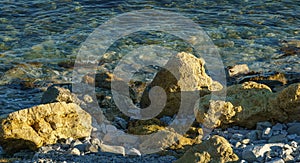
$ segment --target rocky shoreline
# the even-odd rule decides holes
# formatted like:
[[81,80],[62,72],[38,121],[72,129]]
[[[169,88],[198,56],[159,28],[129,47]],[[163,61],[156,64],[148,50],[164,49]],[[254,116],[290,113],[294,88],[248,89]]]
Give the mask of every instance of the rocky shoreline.
[[[179,72],[174,76],[168,72],[162,70],[158,72],[150,85],[143,83],[130,83],[129,97],[120,96],[134,101],[135,105],[140,104],[144,108],[150,105],[149,100],[149,94],[145,91],[154,86],[160,86],[166,91],[167,103],[163,111],[154,118],[147,120],[136,120],[127,117],[119,111],[112,98],[110,83],[116,80],[122,86],[122,80],[108,73],[90,74],[84,77],[81,84],[90,88],[94,83],[96,86],[96,99],[88,94],[75,92],[54,85],[48,88],[42,98],[40,105],[1,116],[0,130],[1,128],[0,141],[2,162],[198,162],[300,162],[300,149],[298,145],[300,141],[300,118],[298,109],[300,105],[300,91],[299,76],[289,77],[276,74],[272,75],[252,77],[254,73],[240,67],[235,70],[232,66],[228,79],[233,84],[226,89],[227,95],[225,100],[212,100],[210,95],[222,95],[223,86],[206,74],[203,59],[198,59],[187,53],[178,53],[170,63],[170,68],[175,68],[174,72]],[[190,111],[182,112],[179,99],[182,91],[189,92],[197,92],[201,97],[197,106],[186,105],[186,108],[192,108],[192,115],[197,118],[186,116],[177,119],[176,115],[190,115]],[[130,111],[131,116],[141,116],[150,114],[150,112],[139,113]],[[93,110],[95,102],[103,110]],[[182,135],[177,131],[184,131],[179,128],[189,129]],[[157,152],[151,153],[154,149],[163,149]],[[188,94],[187,98],[191,99],[193,95]],[[190,126],[186,121],[192,119]],[[175,120],[177,127],[171,125]],[[153,133],[154,136],[149,137],[145,136]]]
[[[266,162],[273,163],[296,162],[300,162],[300,147],[299,149],[300,138],[299,133],[300,123],[291,123],[283,124],[277,123],[273,125],[269,122],[259,122],[255,129],[251,130],[235,126],[224,130],[218,129],[213,130],[211,135],[219,135],[228,140],[230,147],[240,160],[235,162]],[[185,158],[193,159],[194,155],[197,151],[190,152],[191,150],[185,153],[186,156],[178,157],[178,155],[166,154],[168,155],[162,153],[137,156],[129,155],[124,156],[120,154],[116,154],[107,152],[101,152],[100,147],[90,148],[89,144],[98,145],[89,138],[84,138],[80,140],[76,139],[76,140],[69,139],[64,142],[54,144],[41,147],[38,151],[34,152],[26,150],[16,153],[10,158],[2,159],[3,162],[37,162],[106,162],[175,162],[173,161],[182,162],[186,162]],[[176,154],[176,150],[172,152]],[[202,150],[198,150],[199,153]]]

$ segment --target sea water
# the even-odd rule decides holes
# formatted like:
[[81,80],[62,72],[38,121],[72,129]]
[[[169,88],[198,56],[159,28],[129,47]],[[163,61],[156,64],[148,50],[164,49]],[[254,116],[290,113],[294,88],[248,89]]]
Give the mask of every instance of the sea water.
[[[259,72],[300,72],[300,60],[299,55],[285,55],[281,48],[283,43],[292,40],[300,40],[300,1],[294,0],[276,1],[264,1],[260,0],[254,1],[243,0],[239,1],[226,1],[194,0],[190,1],[176,0],[149,1],[131,0],[124,1],[120,0],[114,1],[102,0],[98,1],[86,0],[57,0],[51,1],[39,0],[31,1],[1,0],[0,5],[0,106],[1,114],[38,104],[42,93],[41,89],[26,90],[19,87],[20,80],[31,81],[41,87],[45,87],[50,83],[65,83],[72,82],[72,68],[65,68],[57,64],[66,61],[75,61],[82,44],[92,32],[104,23],[117,16],[125,13],[143,9],[151,9],[175,12],[192,20],[204,30],[218,49],[224,67],[240,64],[247,64],[251,70]],[[178,51],[191,51],[190,47],[183,41],[169,34],[157,31],[140,31],[131,34],[114,42],[107,51],[109,59],[104,62],[104,68],[112,70],[122,56],[142,45],[150,45],[154,44]]]

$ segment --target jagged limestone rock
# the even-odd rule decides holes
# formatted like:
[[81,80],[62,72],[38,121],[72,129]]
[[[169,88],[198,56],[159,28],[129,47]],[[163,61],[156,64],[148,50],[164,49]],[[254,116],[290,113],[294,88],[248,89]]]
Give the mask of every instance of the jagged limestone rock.
[[220,101],[221,100],[214,101],[210,101],[210,96],[204,96],[206,97],[200,99],[199,106],[202,109],[197,109],[195,112],[196,116],[196,120],[204,126],[209,128],[213,128],[221,126],[223,124],[228,124],[232,123],[232,119],[236,114],[236,113],[241,111],[241,107],[234,107],[230,102]]
[[299,113],[300,99],[300,83],[293,84],[284,89],[280,92],[274,94],[269,87],[263,84],[259,84],[254,82],[245,82],[245,83],[228,87],[226,101],[217,101],[211,100],[211,96],[208,95],[203,97],[199,100],[199,105],[195,107],[195,112],[197,121],[205,125],[204,126],[213,128],[216,127],[225,127],[229,125],[236,125],[251,128],[255,127],[257,122],[266,121],[272,120],[280,122],[284,122],[299,121],[300,119]]
[[296,83],[290,85],[286,88],[279,92],[275,100],[271,100],[272,107],[277,108],[284,111],[287,115],[286,117],[288,122],[296,121],[300,121],[300,114],[299,116],[300,110],[300,83]]
[[175,163],[185,163],[189,162],[206,163],[223,163],[227,162],[238,161],[238,156],[234,153],[232,148],[228,141],[224,138],[220,136],[216,135],[213,136],[213,137],[209,139],[204,141],[200,144],[198,144],[194,146],[190,149],[179,159],[174,162]]
[[19,151],[19,150],[28,148],[34,150],[44,145],[49,144],[54,144],[58,140],[64,138],[72,138],[76,139],[90,136],[92,127],[91,124],[91,117],[88,113],[81,109],[78,105],[73,103],[57,102],[58,103],[53,103],[35,106],[31,108],[25,109],[5,115],[1,115],[0,120],[0,144],[7,153],[11,153]]
[[212,128],[221,126],[223,127],[227,125],[237,125],[249,128],[251,128],[255,126],[257,122],[269,120],[271,118],[270,115],[273,115],[278,117],[282,114],[277,111],[272,108],[269,103],[269,99],[275,96],[271,91],[271,89],[266,85],[253,82],[244,82],[246,83],[231,86],[227,88],[227,94],[226,101],[217,101],[211,100],[211,96],[207,95],[200,99],[199,104],[195,109],[196,117],[197,121],[203,124],[207,127],[211,127]]
[[109,123],[104,115],[102,110],[99,107],[95,97],[90,96],[90,95],[93,91],[93,87],[91,87],[87,85],[81,84],[75,84],[77,85],[72,84],[80,91],[73,93],[68,89],[55,85],[52,86],[47,89],[44,93],[42,97],[41,103],[46,104],[44,103],[62,102],[71,103],[75,103],[81,107],[84,110],[89,113],[93,117],[92,122],[93,127],[95,127],[99,128],[99,126],[103,123],[109,124]]
[[[206,74],[204,66],[205,63],[203,59],[196,57],[189,53],[181,52],[176,55],[168,61],[164,68],[157,73],[150,85],[145,89],[149,91],[152,87],[157,86],[163,88],[167,96],[167,100],[164,109],[160,112],[159,117],[164,115],[171,116],[178,112],[179,108],[181,104],[181,99],[182,93],[185,93],[184,96],[193,96],[193,93],[188,93],[191,92],[201,91],[202,95],[204,94],[208,94],[210,91],[222,89],[222,85],[218,82],[214,81]],[[151,102],[149,99],[149,92],[144,90],[141,100],[141,107],[145,108],[149,106]],[[195,104],[193,103],[197,101],[190,101],[190,104]],[[193,100],[194,98],[185,97],[188,99]]]

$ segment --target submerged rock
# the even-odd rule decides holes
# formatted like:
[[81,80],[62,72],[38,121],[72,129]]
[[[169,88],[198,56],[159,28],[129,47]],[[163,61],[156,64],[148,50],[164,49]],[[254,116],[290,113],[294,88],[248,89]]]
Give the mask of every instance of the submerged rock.
[[280,57],[284,57],[292,55],[300,55],[300,40],[290,40],[288,41],[284,41],[282,44],[281,51],[284,53],[283,56]]
[[24,149],[28,148],[34,150],[42,146],[43,145],[56,143],[58,139],[67,138],[81,138],[90,136],[92,127],[91,124],[91,117],[88,113],[81,109],[78,105],[73,103],[57,102],[58,103],[53,103],[35,106],[31,108],[25,109],[5,115],[1,115],[0,120],[1,120],[0,129],[0,144],[7,153],[12,153]]

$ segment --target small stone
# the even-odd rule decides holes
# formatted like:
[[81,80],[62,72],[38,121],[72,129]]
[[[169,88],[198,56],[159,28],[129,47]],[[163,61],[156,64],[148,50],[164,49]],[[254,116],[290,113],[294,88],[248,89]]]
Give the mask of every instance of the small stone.
[[244,137],[242,134],[236,133],[234,134],[233,134],[231,138],[236,140],[239,141],[243,139]]
[[39,152],[42,153],[48,153],[48,152],[53,150],[54,149],[50,146],[43,146],[39,148]]
[[250,140],[254,141],[258,139],[258,135],[259,135],[257,131],[259,130],[252,130],[246,134],[246,138],[250,139]]
[[97,145],[100,146],[101,142],[98,138],[92,138],[91,141],[92,146],[93,145]]
[[230,138],[232,139],[229,139],[230,144],[234,144],[238,143],[238,140],[234,139]]
[[75,148],[73,148],[66,153],[68,154],[80,156],[80,154],[81,154],[79,149]]
[[298,147],[298,143],[296,141],[292,141],[290,144],[291,147],[296,148]]
[[285,144],[283,148],[284,148],[284,154],[289,155],[293,153],[293,151],[292,147],[291,147],[287,144]]
[[270,147],[271,151],[270,149],[270,155],[272,158],[277,157],[281,157],[283,154],[283,150],[281,146],[272,146]]
[[87,103],[92,103],[94,101],[92,97],[90,95],[86,94],[85,96],[84,94],[83,100]]
[[127,129],[128,122],[124,119],[119,117],[115,117],[114,121],[116,125],[120,126],[122,129]]
[[136,155],[141,156],[142,155],[140,151],[135,148],[132,148],[127,151],[126,152],[127,155]]
[[293,122],[291,123],[286,123],[286,124],[288,128],[295,125],[300,125],[300,122]]
[[275,136],[273,135],[278,135],[282,132],[281,131],[277,130],[272,130],[272,135]]
[[252,142],[254,143],[252,144],[266,144],[267,142],[267,140],[257,140]]
[[113,153],[122,154],[124,157],[125,155],[125,148],[121,146],[114,146],[103,144],[101,144],[100,147],[102,152],[109,152]]
[[101,123],[99,127],[99,130],[105,134],[107,133],[106,126],[104,123]]
[[74,139],[72,138],[67,138],[65,142],[65,144],[71,145],[71,143],[72,143]]
[[93,153],[97,153],[98,151],[98,146],[97,145],[89,144],[88,144],[85,149],[85,151],[87,151]]
[[240,142],[243,144],[249,144],[250,143],[250,139],[244,139]]
[[113,133],[117,131],[118,129],[113,125],[106,125],[106,132],[109,133]]
[[86,152],[86,146],[89,144],[79,144],[77,145],[73,148],[77,148],[80,152]]
[[271,136],[268,141],[270,143],[276,143],[283,142],[287,142],[287,140],[286,135],[284,135],[280,134],[280,135]]
[[272,127],[272,124],[270,122],[266,121],[267,122],[258,122],[256,125],[256,129],[259,130],[263,130],[268,127]]
[[68,144],[62,144],[60,145],[63,150],[66,150],[70,148],[71,146]]
[[280,134],[287,135],[288,135],[288,132],[286,130],[282,130],[281,129]]
[[284,129],[283,128],[284,126],[282,124],[278,123],[272,127],[272,129],[273,131],[278,130],[280,131]]
[[294,163],[294,157],[293,156],[288,154],[284,154],[282,158],[283,158],[283,160],[287,163]]
[[53,150],[56,150],[57,151],[61,149],[61,148],[60,144],[53,144],[52,146]]
[[264,144],[252,145],[248,146],[243,150],[242,155],[242,159],[243,159],[249,162],[253,162],[255,161],[262,160],[265,154],[265,153],[270,151],[275,147],[279,147],[279,148],[284,146],[284,144],[282,143],[271,143],[269,144]]
[[300,136],[300,123],[296,123],[296,124],[289,127],[287,131],[289,134],[298,134],[296,135]]
[[71,147],[74,147],[83,143],[79,140],[77,138],[76,140],[72,142]]
[[265,139],[269,139],[271,137],[272,133],[272,131],[270,127],[268,127],[264,129],[262,134],[262,138]]
[[238,147],[242,145],[242,143],[241,142],[237,142],[235,145],[236,148],[240,148]]
[[241,65],[236,65],[232,67],[228,67],[228,72],[230,77],[236,76],[238,75],[250,73],[248,72],[250,71],[248,66],[245,64],[239,64]]
[[273,159],[270,161],[265,162],[267,163],[285,163],[285,161],[281,158],[277,158]]

